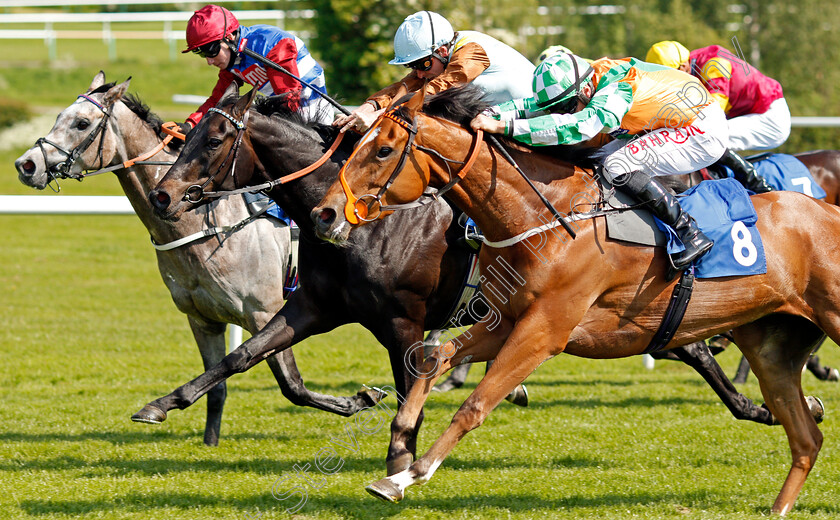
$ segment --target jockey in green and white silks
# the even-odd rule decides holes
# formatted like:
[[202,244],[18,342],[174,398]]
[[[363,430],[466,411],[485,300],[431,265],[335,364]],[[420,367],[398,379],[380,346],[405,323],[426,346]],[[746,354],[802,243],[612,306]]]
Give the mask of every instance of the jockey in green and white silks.
[[[504,134],[518,141],[534,146],[583,143],[603,145],[605,177],[615,186],[648,206],[658,218],[673,228],[687,249],[671,258],[676,269],[684,268],[711,248],[712,243],[697,227],[693,219],[682,211],[678,201],[653,180],[651,176],[685,174],[715,163],[724,152],[728,135],[724,112],[698,80],[685,73],[631,58],[620,60],[603,58],[590,63],[572,54],[561,53],[548,58],[535,69],[533,80],[533,96],[515,100],[495,106],[473,120],[473,128]],[[607,144],[594,138],[613,137]]]

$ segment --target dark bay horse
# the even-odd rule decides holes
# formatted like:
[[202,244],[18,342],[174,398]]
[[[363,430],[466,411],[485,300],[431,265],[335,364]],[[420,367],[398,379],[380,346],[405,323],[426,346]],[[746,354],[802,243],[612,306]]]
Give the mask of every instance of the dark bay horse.
[[[138,415],[165,418],[165,411],[188,406],[213,385],[238,372],[247,370],[269,353],[290,346],[308,335],[326,331],[340,323],[359,322],[371,329],[389,351],[396,381],[410,376],[403,363],[407,362],[414,373],[422,358],[421,349],[409,352],[411,357],[405,360],[406,350],[420,339],[423,328],[439,326],[456,298],[458,280],[463,280],[470,252],[458,244],[464,230],[453,223],[453,210],[439,201],[417,211],[411,211],[361,229],[341,249],[316,241],[309,213],[333,181],[352,148],[352,143],[341,144],[331,159],[305,177],[276,185],[269,194],[302,225],[301,265],[301,287],[266,328],[225,359],[222,364],[144,408]],[[168,217],[189,215],[191,206],[182,200],[189,187],[203,185],[208,190],[253,186],[268,179],[278,179],[317,161],[336,140],[336,131],[330,127],[308,124],[288,113],[275,97],[260,103],[256,110],[248,110],[253,96],[238,98],[230,94],[216,107],[228,114],[210,113],[207,121],[195,128],[185,151],[150,198]],[[767,408],[757,406],[733,387],[702,341],[672,350],[706,379],[735,417],[773,425],[775,419]],[[236,168],[230,174],[218,167],[231,155],[236,154]],[[248,119],[240,137],[235,126],[248,112]],[[296,306],[305,306],[311,319],[303,321]],[[406,227],[423,229],[422,236],[411,236]],[[485,315],[477,311],[471,318],[478,319]],[[237,138],[241,141],[235,152],[233,147]]]
[[[226,355],[225,330],[228,323],[239,325],[255,335],[283,304],[282,284],[290,257],[290,231],[276,221],[260,218],[243,225],[241,229],[212,233],[179,246],[156,252],[159,270],[177,308],[186,315],[206,370],[215,365]],[[59,114],[53,127],[46,137],[17,159],[15,164],[21,183],[44,190],[57,168],[76,149],[79,155],[65,173],[80,176],[86,170],[120,165],[158,148],[162,142],[160,135],[162,121],[134,96],[126,94],[130,81],[118,85],[105,83],[105,74],[101,72],[94,77],[87,91]],[[137,164],[114,171],[134,210],[156,244],[169,244],[209,229],[242,223],[251,216],[241,196],[218,201],[186,216],[178,222],[164,222],[154,216],[147,194],[161,178],[169,165]],[[366,389],[352,397],[335,397],[308,391],[295,363],[291,349],[268,359],[268,363],[285,397],[295,404],[313,407],[346,416],[370,405],[373,398]],[[204,442],[208,445],[218,445],[226,388],[222,381],[208,392]],[[163,148],[149,158],[161,162],[174,161],[178,149]]]
[[[267,192],[300,226],[299,263],[300,286],[263,330],[196,379],[145,406],[133,419],[151,418],[162,422],[168,410],[188,407],[211,387],[312,335],[325,333],[347,323],[359,323],[371,332],[388,352],[396,392],[402,400],[416,377],[408,368],[418,366],[423,361],[423,331],[442,327],[455,306],[470,264],[470,255],[461,242],[464,230],[453,220],[453,208],[443,200],[366,230],[339,249],[316,238],[309,213],[335,178],[357,138],[342,141],[330,158],[312,173]],[[336,139],[335,130],[321,125],[303,125],[298,119],[263,115],[251,110],[247,128],[243,128],[240,145],[234,152],[237,130],[225,116],[210,111],[191,132],[177,161],[149,196],[157,214],[170,222],[192,215],[197,205],[183,201],[186,188],[204,182],[195,180],[218,174],[218,179],[207,185],[207,189],[239,188],[289,174],[316,162]],[[232,88],[221,102],[238,97]],[[241,99],[248,106],[254,97]],[[235,167],[231,169],[231,158],[235,155]]]
[[[506,286],[486,293],[489,303],[500,311],[502,320],[491,325],[480,322],[463,335],[440,346],[420,369],[430,376],[414,385],[392,424],[391,453],[398,456],[393,474],[368,486],[370,493],[389,501],[401,500],[407,487],[427,481],[466,433],[480,426],[502,397],[546,360],[561,353],[592,358],[615,358],[640,354],[656,332],[676,281],[666,281],[667,256],[662,248],[629,245],[607,239],[603,217],[565,223],[577,227],[575,240],[559,225],[553,228],[539,217],[547,212],[542,202],[514,168],[480,136],[469,131],[468,122],[484,108],[474,90],[453,88],[435,96],[425,109],[422,93],[392,110],[368,132],[319,207],[311,213],[320,234],[340,244],[369,221],[399,213],[397,205],[418,202],[428,187],[450,188],[445,195],[475,220],[489,240],[511,245],[481,250],[482,273],[507,272]],[[830,238],[840,234],[840,209],[797,193],[774,192],[752,197],[765,250],[767,271],[764,275],[697,280],[684,319],[668,346],[684,345],[732,328],[739,349],[746,355],[758,379],[767,406],[783,425],[792,453],[792,465],[771,510],[782,515],[791,510],[822,445],[822,435],[808,409],[800,384],[801,371],[814,345],[824,334],[840,342],[840,253]],[[448,427],[423,456],[414,462],[403,438],[411,430],[436,378],[468,357],[473,362],[496,358],[493,366],[455,415]],[[511,153],[522,168],[534,176],[545,196],[564,213],[600,195],[590,173],[554,157],[518,147]],[[540,255],[513,238],[531,233],[545,237]]]

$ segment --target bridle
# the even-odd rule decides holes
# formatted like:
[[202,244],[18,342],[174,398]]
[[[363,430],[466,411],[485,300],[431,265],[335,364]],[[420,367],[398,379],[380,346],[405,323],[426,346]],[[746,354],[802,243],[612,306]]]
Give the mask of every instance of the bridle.
[[[201,185],[196,184],[189,187],[185,193],[183,200],[194,204],[206,199],[218,198],[245,193],[265,192],[277,186],[300,178],[312,172],[324,164],[338,148],[345,134],[339,133],[328,150],[315,162],[304,168],[279,178],[262,184],[230,190],[216,191],[203,191],[221,172],[221,168],[227,160],[227,157],[215,174],[211,176]],[[234,157],[229,171],[233,171],[240,144],[245,131],[249,112],[247,111],[242,121],[238,121],[231,115],[215,107],[208,110],[218,113],[230,120],[238,130],[235,144],[232,148]],[[229,150],[228,158],[231,152]]]
[[[237,131],[234,143],[229,149],[227,154],[215,172],[202,184],[196,184],[192,185],[185,191],[183,200],[194,204],[200,202],[212,193],[206,192],[203,190],[220,175],[224,172],[224,175],[221,180],[223,181],[232,171],[235,176],[235,165],[243,136],[245,132],[249,112],[246,110],[242,120],[238,120],[231,115],[217,108],[213,107],[208,110],[208,113],[216,113],[221,115],[233,124]],[[229,167],[224,169],[229,159],[230,161]]]
[[[48,185],[59,178],[64,179],[70,178],[80,180],[86,175],[83,174],[71,174],[70,170],[76,161],[101,134],[97,153],[100,170],[104,163],[103,155],[104,137],[104,130],[110,116],[111,112],[98,102],[86,94],[78,95],[78,97],[91,103],[103,112],[103,116],[91,132],[73,150],[69,151],[44,137],[38,139],[35,144],[41,150],[49,179]],[[57,164],[49,165],[45,144],[51,146],[66,156],[65,160]],[[57,192],[61,189],[52,189]]]
[[[104,115],[97,125],[86,138],[71,151],[66,150],[57,144],[43,137],[39,138],[35,144],[41,150],[49,180],[47,184],[57,193],[61,190],[56,181],[57,188],[52,188],[52,182],[60,178],[65,179],[69,178],[80,181],[86,177],[97,175],[131,167],[135,165],[171,165],[172,161],[152,161],[146,160],[162,150],[174,138],[185,139],[184,135],[177,131],[177,124],[173,122],[166,122],[161,125],[161,130],[168,135],[156,146],[151,150],[137,157],[113,166],[104,168],[103,146],[106,124],[112,113],[102,105],[83,93],[77,97],[90,102],[102,111]],[[77,174],[71,174],[70,169],[75,162],[87,149],[101,132],[102,133],[97,154],[99,159],[99,168],[95,170],[86,170]],[[44,144],[50,145],[65,155],[66,159],[60,163],[50,166],[48,162]]]
[[[400,105],[396,105],[383,113],[377,121],[370,129],[339,172],[339,178],[347,200],[344,211],[346,220],[353,225],[358,224],[362,221],[369,222],[376,220],[383,211],[394,211],[415,208],[435,201],[448,191],[465,177],[477,159],[483,137],[483,130],[476,131],[472,147],[466,161],[460,161],[448,158],[433,149],[414,143],[418,128],[417,122],[408,118],[400,109]],[[361,149],[364,142],[385,119],[389,119],[408,132],[408,139],[394,170],[376,195],[366,194],[356,198],[347,182],[345,171],[357,152]],[[381,199],[396,180],[404,167],[412,148],[425,152],[442,160],[447,170],[450,181],[439,189],[427,189],[417,200],[407,203],[391,205],[381,205]],[[453,175],[449,163],[462,165],[457,175]],[[377,210],[374,216],[370,217],[370,210],[376,206]]]

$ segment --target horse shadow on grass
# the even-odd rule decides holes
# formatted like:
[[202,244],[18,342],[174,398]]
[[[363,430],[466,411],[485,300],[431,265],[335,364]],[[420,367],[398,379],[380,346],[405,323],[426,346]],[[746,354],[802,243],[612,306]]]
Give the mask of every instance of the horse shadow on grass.
[[[0,432],[0,442],[44,443],[100,441],[116,444],[127,444],[158,443],[168,441],[189,441],[200,439],[200,435],[194,432],[174,432],[162,430],[156,431],[150,428],[141,429],[139,428],[135,431],[94,431],[74,434],[70,433],[50,433],[7,432]],[[279,442],[289,441],[291,437],[283,435],[279,435],[243,432],[225,434],[225,441],[275,440]]]
[[[31,516],[40,517],[68,514],[75,516],[113,513],[117,511],[124,513],[139,512],[156,518],[171,509],[201,513],[201,508],[232,508],[241,511],[235,518],[271,518],[286,517],[288,513],[311,514],[324,513],[354,520],[369,520],[398,517],[408,508],[415,512],[426,511],[433,517],[483,510],[489,517],[494,510],[500,513],[533,513],[549,515],[559,510],[572,511],[578,509],[582,514],[589,514],[601,507],[629,509],[641,507],[659,511],[664,507],[672,507],[675,511],[721,509],[743,510],[743,506],[728,497],[726,491],[711,489],[685,493],[645,491],[623,493],[614,491],[602,493],[572,494],[561,497],[550,498],[525,491],[518,493],[508,489],[493,495],[463,493],[444,498],[422,498],[423,491],[417,491],[401,505],[387,504],[374,500],[360,489],[352,495],[331,495],[328,487],[308,494],[302,507],[298,495],[287,501],[277,500],[270,490],[246,497],[236,498],[221,497],[209,490],[205,493],[171,492],[134,492],[103,499],[56,500],[42,499],[25,499],[20,501],[18,507]],[[803,508],[817,512],[840,513],[840,507],[835,505],[817,504]],[[751,512],[765,515],[768,509],[756,506]],[[296,511],[290,511],[294,505],[301,507]]]

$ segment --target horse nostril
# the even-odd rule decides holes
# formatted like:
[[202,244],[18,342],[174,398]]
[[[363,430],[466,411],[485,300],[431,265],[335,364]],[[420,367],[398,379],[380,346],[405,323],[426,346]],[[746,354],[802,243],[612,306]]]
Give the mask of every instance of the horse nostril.
[[149,193],[149,198],[152,203],[156,208],[160,209],[164,209],[168,207],[171,201],[170,197],[165,191],[159,190],[154,190]]
[[19,169],[23,172],[27,174],[31,174],[35,172],[36,166],[34,162],[30,160],[27,160],[19,165]]
[[319,219],[323,224],[331,225],[334,221],[336,216],[336,212],[331,208],[323,208],[319,214]]

